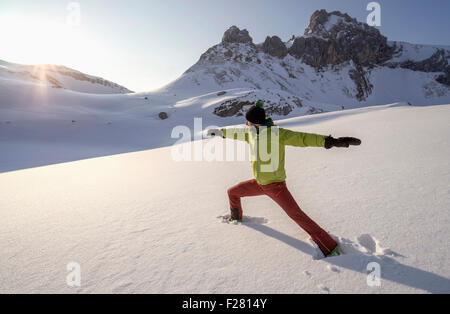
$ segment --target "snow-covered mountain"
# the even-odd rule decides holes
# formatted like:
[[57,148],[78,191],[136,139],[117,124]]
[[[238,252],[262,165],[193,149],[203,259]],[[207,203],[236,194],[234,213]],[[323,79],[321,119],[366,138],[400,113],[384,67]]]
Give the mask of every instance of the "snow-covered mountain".
[[377,29],[337,11],[329,13],[321,9],[313,14],[303,36],[294,36],[285,43],[277,36],[267,37],[263,43],[255,44],[247,30],[241,30],[235,26],[226,31],[221,42],[207,50],[196,64],[191,67],[178,79],[158,91],[162,93],[191,96],[235,88],[247,88],[252,90],[247,95],[216,104],[214,114],[223,117],[241,115],[247,106],[257,97],[267,100],[269,112],[282,116],[298,115],[298,108],[307,107],[302,113],[315,113],[329,110],[331,104],[340,109],[404,101],[416,105],[448,103],[450,99],[450,68],[449,64],[450,46],[417,45],[401,42],[388,41]]
[[80,92],[98,94],[117,94],[130,93],[133,92],[124,87],[99,77],[91,76],[64,66],[52,65],[24,65],[12,63],[0,60],[0,80],[13,80],[36,84],[42,84],[54,88],[60,88]]

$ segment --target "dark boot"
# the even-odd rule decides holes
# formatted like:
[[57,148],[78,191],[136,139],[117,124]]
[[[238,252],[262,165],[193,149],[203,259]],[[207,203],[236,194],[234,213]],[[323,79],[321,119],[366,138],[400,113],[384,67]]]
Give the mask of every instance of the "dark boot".
[[238,208],[232,208],[231,211],[231,215],[229,220],[231,221],[235,221],[242,222],[242,218],[240,217],[239,216],[239,212]]

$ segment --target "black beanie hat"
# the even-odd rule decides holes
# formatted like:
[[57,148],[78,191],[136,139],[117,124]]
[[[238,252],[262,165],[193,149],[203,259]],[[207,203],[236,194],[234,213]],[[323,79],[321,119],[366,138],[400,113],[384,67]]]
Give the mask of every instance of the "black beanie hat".
[[263,100],[259,100],[255,102],[254,106],[253,106],[247,111],[246,115],[246,119],[250,122],[256,124],[264,124],[266,120],[266,116],[265,111],[263,107]]

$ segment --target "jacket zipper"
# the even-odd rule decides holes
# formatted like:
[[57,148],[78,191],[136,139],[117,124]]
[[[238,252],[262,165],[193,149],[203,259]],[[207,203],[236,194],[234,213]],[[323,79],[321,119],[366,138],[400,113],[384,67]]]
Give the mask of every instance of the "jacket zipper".
[[[257,170],[257,181],[260,185],[261,184],[259,174],[259,160],[258,156],[259,148],[259,132],[257,133],[256,150],[257,167],[256,172]],[[273,171],[275,178],[276,176],[276,170],[272,162],[272,167],[274,171]]]
[[261,184],[259,174],[259,159],[258,155],[259,149],[259,132],[257,135],[256,147],[256,151],[257,167],[257,181],[260,185]]

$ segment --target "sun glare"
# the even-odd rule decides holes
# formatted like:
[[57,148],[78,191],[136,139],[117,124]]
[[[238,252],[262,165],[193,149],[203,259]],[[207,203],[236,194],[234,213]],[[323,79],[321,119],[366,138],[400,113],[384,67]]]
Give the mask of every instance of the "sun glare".
[[2,38],[2,56],[7,61],[26,64],[67,64],[68,60],[76,60],[80,62],[88,60],[90,51],[96,43],[92,43],[81,27],[73,26],[68,24],[49,21],[38,20],[34,20],[12,16],[0,16],[0,38]]

